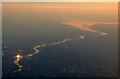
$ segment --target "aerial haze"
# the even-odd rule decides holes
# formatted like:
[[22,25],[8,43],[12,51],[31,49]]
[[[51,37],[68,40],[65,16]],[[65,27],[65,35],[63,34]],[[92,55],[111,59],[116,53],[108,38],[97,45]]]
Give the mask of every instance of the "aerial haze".
[[2,19],[3,23],[3,52],[2,51],[3,61],[3,72],[2,77],[59,77],[113,77],[117,77],[118,73],[118,65],[117,61],[118,57],[118,6],[116,2],[65,2],[67,3],[62,2],[58,3],[54,2],[46,2],[48,3],[40,2],[37,3],[33,2],[4,2],[2,6],[3,10],[3,15]]

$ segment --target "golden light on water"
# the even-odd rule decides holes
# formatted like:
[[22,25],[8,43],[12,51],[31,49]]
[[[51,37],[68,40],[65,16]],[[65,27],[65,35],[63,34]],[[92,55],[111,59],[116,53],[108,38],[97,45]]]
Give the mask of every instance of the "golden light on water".
[[16,71],[13,72],[21,71],[23,67],[23,66],[19,64],[19,61],[24,57],[19,54],[14,57],[16,58],[14,62],[14,63],[20,68]]
[[18,60],[21,56],[22,55],[17,55],[16,57]]

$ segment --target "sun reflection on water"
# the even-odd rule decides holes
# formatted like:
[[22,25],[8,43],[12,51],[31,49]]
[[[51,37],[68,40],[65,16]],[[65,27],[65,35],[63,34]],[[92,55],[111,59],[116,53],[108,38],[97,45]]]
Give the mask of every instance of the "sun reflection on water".
[[18,60],[21,56],[22,55],[17,55],[16,57]]
[[21,71],[23,67],[23,66],[19,64],[20,59],[22,59],[24,57],[19,54],[14,57],[16,58],[14,62],[14,63],[20,68],[16,71],[13,72]]

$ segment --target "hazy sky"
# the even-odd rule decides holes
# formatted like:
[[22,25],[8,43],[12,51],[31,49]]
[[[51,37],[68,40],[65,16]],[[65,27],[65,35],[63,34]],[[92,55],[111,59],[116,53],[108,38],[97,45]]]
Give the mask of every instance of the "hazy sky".
[[120,0],[2,0],[2,2],[118,2]]
[[[84,3],[3,3],[3,9],[5,13],[4,13],[5,15],[17,17],[19,15],[21,15],[22,18],[22,15],[28,16],[29,19],[29,16],[34,15],[35,15],[37,19],[39,15],[41,17],[42,17],[48,15],[51,17],[49,18],[62,18],[60,17],[67,18],[65,17],[70,18],[76,18],[74,19],[78,18],[85,19],[89,21],[94,19],[96,21],[103,21],[103,20],[107,22],[109,21],[107,20],[114,22],[116,22],[117,18],[118,8],[117,3],[108,3],[110,2],[106,3],[107,2],[103,3],[91,3],[88,2]],[[43,16],[42,14],[43,12]],[[56,13],[56,17],[55,15]],[[45,14],[46,12],[46,15]]]

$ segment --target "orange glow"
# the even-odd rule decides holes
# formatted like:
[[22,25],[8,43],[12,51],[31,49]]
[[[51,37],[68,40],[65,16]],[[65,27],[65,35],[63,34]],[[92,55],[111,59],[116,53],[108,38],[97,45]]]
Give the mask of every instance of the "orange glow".
[[4,55],[4,53],[1,54]]
[[84,36],[80,36],[81,39],[85,39],[85,37]]
[[84,31],[88,31],[98,33],[102,33],[87,26],[91,26],[97,23],[95,22],[85,21],[81,21],[76,19],[68,18],[70,19],[66,19],[65,18],[66,22],[61,23],[65,25],[70,25],[76,28],[78,28]]
[[76,28],[78,28],[82,30],[83,31],[88,31],[97,33],[101,33],[98,35],[107,35],[108,33],[101,32],[97,30],[90,28],[94,25],[99,24],[120,24],[120,23],[114,22],[102,22],[88,21],[83,21],[76,19],[68,18],[64,18],[65,21],[61,23],[65,25],[70,25]]
[[10,11],[13,10],[18,10],[18,9],[23,11],[24,12],[29,11],[31,13],[35,11],[37,11],[39,13],[40,11],[49,12],[47,11],[52,12],[58,12],[62,13],[61,12],[67,13],[71,12],[69,13],[82,13],[87,14],[85,13],[90,14],[94,14],[92,13],[96,14],[94,13],[102,14],[100,13],[104,14],[108,14],[106,15],[111,14],[117,14],[118,12],[118,8],[117,3],[111,2],[112,3],[107,2],[109,3],[104,2],[102,3],[98,2],[94,3],[88,3],[90,2],[86,3],[88,2],[84,3],[3,3],[3,8],[7,8],[3,10],[9,9]]
[[8,46],[4,46],[5,50],[7,47]]
[[120,24],[120,23],[114,22],[109,23],[111,22],[99,22],[97,23],[106,24]]
[[23,52],[23,50],[19,49],[18,52]]
[[16,57],[18,60],[21,56],[22,55],[17,55]]

